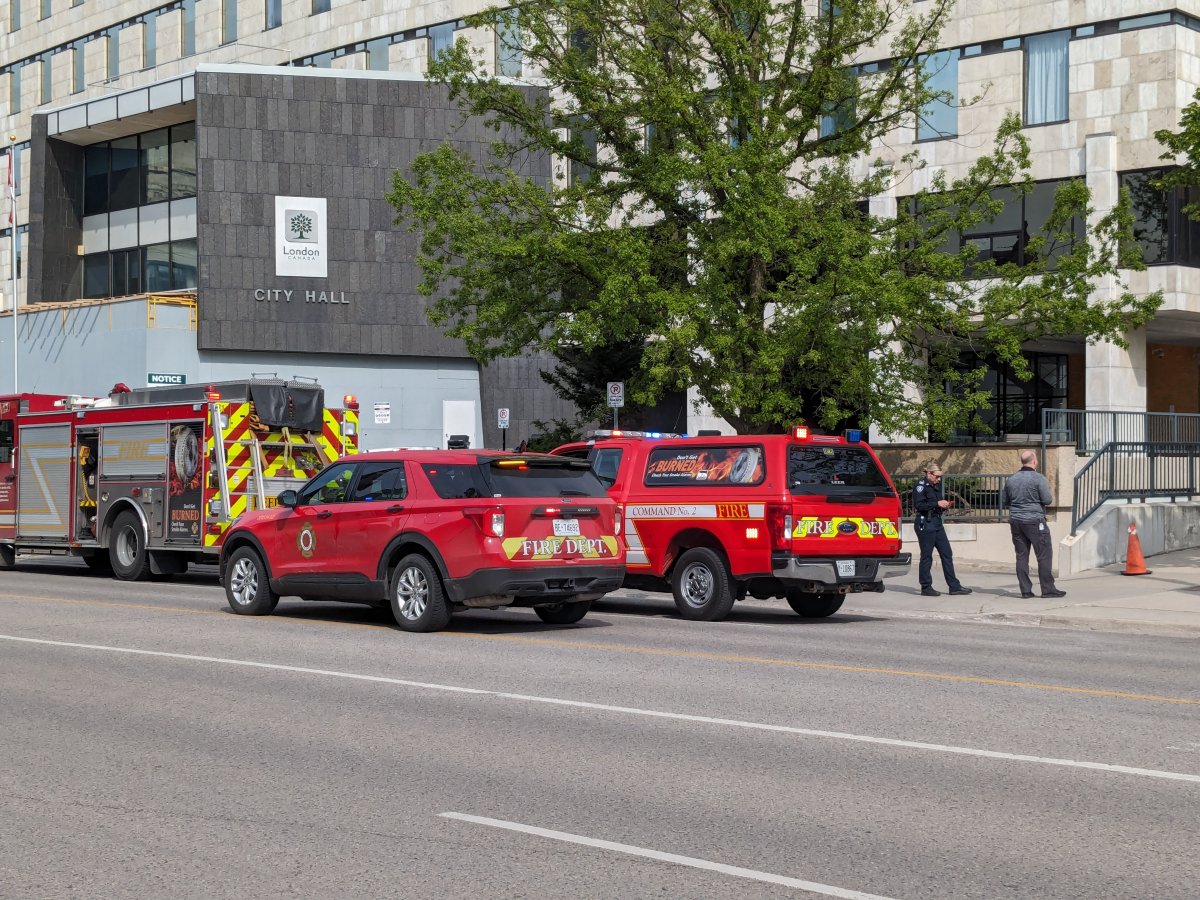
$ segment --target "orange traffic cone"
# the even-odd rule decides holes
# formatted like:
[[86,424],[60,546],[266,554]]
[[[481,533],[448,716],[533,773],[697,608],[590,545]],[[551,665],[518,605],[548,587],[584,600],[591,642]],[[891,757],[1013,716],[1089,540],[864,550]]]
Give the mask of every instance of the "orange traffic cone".
[[1137,534],[1135,524],[1131,523],[1128,527],[1129,532],[1126,567],[1121,574],[1129,576],[1151,574],[1151,571],[1146,568],[1145,561]]

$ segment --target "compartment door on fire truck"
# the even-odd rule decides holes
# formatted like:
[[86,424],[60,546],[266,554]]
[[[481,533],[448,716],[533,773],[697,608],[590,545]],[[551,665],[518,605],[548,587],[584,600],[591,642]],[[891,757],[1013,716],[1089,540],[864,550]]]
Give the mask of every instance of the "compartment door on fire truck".
[[29,425],[19,427],[18,494],[17,531],[19,537],[57,539],[67,539],[72,499],[71,486],[71,469],[72,451],[69,424],[55,425]]
[[14,400],[0,402],[0,539],[11,539],[15,537],[17,483],[16,485],[16,468],[14,456],[16,431],[15,430],[15,416],[20,401]]

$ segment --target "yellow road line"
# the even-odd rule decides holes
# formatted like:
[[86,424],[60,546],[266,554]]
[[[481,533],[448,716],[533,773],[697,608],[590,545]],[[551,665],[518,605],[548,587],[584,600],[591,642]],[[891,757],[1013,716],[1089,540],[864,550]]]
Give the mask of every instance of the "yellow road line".
[[[486,635],[450,630],[433,635],[487,641],[504,642],[630,654],[828,671],[835,671],[1049,691],[1074,695],[1200,706],[1200,699],[1135,693],[976,676],[762,657],[592,642],[530,637],[517,635]],[[229,612],[221,610],[200,610],[106,601],[74,599],[31,595],[0,593],[0,599],[24,600],[135,609],[159,612],[219,616],[226,616]],[[325,619],[322,624],[356,628],[360,627],[379,628],[379,622],[343,622]]]

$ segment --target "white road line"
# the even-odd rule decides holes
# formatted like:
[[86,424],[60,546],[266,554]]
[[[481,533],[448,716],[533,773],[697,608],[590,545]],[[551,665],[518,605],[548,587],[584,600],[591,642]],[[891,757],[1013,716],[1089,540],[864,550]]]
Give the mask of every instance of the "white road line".
[[830,739],[1007,761],[1032,763],[1200,784],[1200,775],[1095,762],[1030,755],[899,739],[647,709],[417,681],[339,671],[218,657],[51,640],[0,634],[0,640],[41,645],[201,662],[386,684],[461,694],[467,694],[596,711],[802,736]]
[[736,866],[599,839],[507,821],[453,812],[445,812],[438,815],[445,818],[523,833],[546,838],[719,873],[732,876],[805,890],[814,893],[850,900],[890,900],[890,898]]

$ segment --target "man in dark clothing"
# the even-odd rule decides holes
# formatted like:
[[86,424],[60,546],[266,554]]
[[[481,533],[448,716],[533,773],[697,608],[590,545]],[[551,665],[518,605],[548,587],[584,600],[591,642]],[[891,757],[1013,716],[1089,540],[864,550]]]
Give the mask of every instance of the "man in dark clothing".
[[971,589],[964,587],[957,578],[954,567],[952,551],[943,526],[943,512],[952,505],[952,501],[945,499],[943,493],[941,467],[935,463],[929,463],[924,470],[924,476],[914,487],[913,501],[915,516],[915,528],[920,551],[920,559],[918,573],[922,596],[939,596],[940,592],[933,588],[932,577],[932,565],[934,548],[938,553],[951,595],[964,595],[972,593]]
[[1016,573],[1023,599],[1034,597],[1029,570],[1029,554],[1031,546],[1036,556],[1040,587],[1042,597],[1064,597],[1067,593],[1056,588],[1052,570],[1052,544],[1044,510],[1052,504],[1053,500],[1047,479],[1036,471],[1037,455],[1032,449],[1020,453],[1021,469],[1007,479],[1003,493],[1003,503],[1009,508],[1010,530],[1016,554]]

